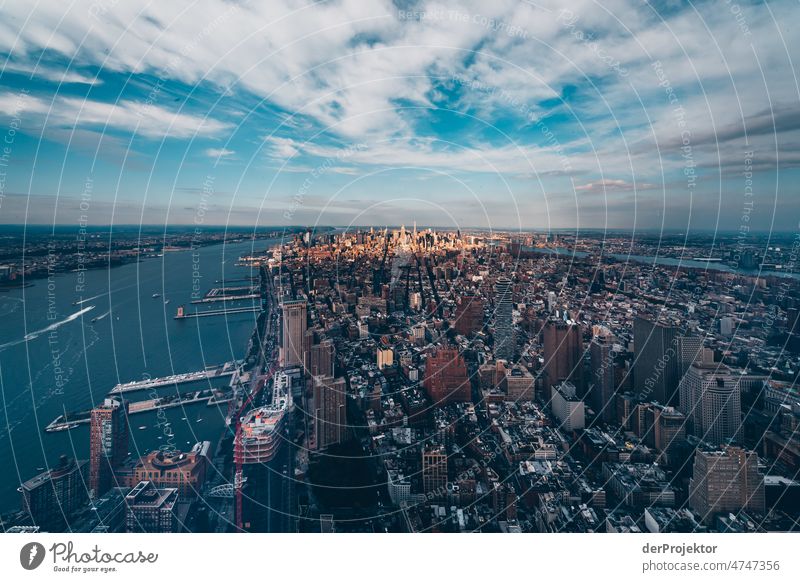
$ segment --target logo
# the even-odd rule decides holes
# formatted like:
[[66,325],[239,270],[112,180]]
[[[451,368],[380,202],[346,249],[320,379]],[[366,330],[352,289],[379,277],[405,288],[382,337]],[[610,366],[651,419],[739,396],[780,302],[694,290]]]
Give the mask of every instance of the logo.
[[23,568],[27,570],[33,570],[39,567],[42,563],[45,557],[46,552],[44,546],[37,542],[30,542],[23,546],[20,552],[20,562]]

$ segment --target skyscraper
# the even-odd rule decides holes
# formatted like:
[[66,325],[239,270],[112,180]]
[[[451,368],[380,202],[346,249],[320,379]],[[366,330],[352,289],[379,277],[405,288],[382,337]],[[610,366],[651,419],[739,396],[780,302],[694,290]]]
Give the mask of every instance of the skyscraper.
[[331,339],[324,339],[318,344],[311,345],[310,356],[310,374],[313,376],[334,376],[334,370],[335,347]]
[[682,413],[674,408],[665,406],[659,404],[651,405],[650,410],[653,414],[652,427],[653,436],[652,443],[657,450],[667,456],[668,456],[672,447],[685,441],[686,433],[686,416]]
[[579,324],[554,318],[548,321],[543,330],[543,355],[544,359],[543,376],[543,384],[547,394],[551,387],[563,381],[569,380],[577,387],[579,396],[583,391],[582,357],[583,353],[582,333]]
[[455,307],[455,328],[458,333],[468,337],[481,330],[483,326],[484,308],[483,300],[479,296],[470,294],[462,297]]
[[612,336],[600,335],[593,338],[590,345],[591,371],[590,383],[593,385],[591,391],[591,403],[597,418],[606,423],[613,422],[616,417],[616,406],[614,401],[615,389],[615,366]]
[[708,451],[698,450],[695,456],[692,476],[689,486],[689,506],[699,514],[701,520],[708,524],[712,523],[715,516],[725,512],[735,512],[746,510],[763,514],[765,506],[764,476],[758,471],[758,454],[736,447],[726,447],[722,450]]
[[127,458],[128,446],[127,404],[114,399],[106,398],[104,403],[91,411],[89,488],[93,497],[101,497],[113,484],[114,477],[113,473]]
[[316,446],[317,450],[323,450],[332,445],[343,442],[346,438],[346,384],[344,378],[333,378],[329,376],[315,376],[313,380],[313,403]]
[[432,498],[443,497],[446,493],[446,489],[448,478],[447,455],[444,446],[436,443],[432,443],[425,446],[422,453],[422,467],[423,489],[424,493]]
[[680,378],[680,356],[678,343],[679,328],[642,317],[635,317],[634,322],[634,391],[641,401],[657,401],[663,404],[674,404],[677,399],[677,389]]
[[509,361],[513,358],[515,349],[515,341],[513,325],[513,310],[511,280],[505,277],[501,277],[497,279],[495,286],[495,300],[494,353],[497,358]]
[[471,398],[471,387],[465,362],[457,348],[441,348],[431,355],[426,362],[424,382],[424,386],[429,396],[435,405],[450,402],[469,402]]
[[711,444],[724,444],[732,440],[738,440],[741,423],[741,394],[740,387],[742,376],[731,373],[727,367],[719,364],[694,362],[680,383],[680,409],[686,415],[689,432]]
[[551,407],[554,415],[560,422],[560,427],[568,431],[582,429],[585,427],[585,410],[583,401],[578,398],[576,392],[576,387],[571,383],[566,381],[551,387]]
[[282,349],[283,365],[287,367],[292,366],[305,366],[305,338],[307,327],[307,305],[305,300],[289,300],[282,303],[283,332],[282,337]]
[[34,525],[40,527],[42,531],[58,532],[67,529],[69,517],[87,501],[87,476],[88,461],[78,461],[62,456],[57,466],[23,483],[20,489],[23,511],[29,515]]

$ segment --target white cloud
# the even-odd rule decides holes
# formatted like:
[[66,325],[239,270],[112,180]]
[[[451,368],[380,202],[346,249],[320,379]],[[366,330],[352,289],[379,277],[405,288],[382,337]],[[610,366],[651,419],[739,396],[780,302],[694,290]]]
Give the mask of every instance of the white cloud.
[[29,63],[7,63],[2,70],[4,72],[10,72],[28,75],[32,77],[43,79],[61,84],[74,84],[97,85],[103,83],[95,77],[73,70],[68,69],[64,70],[46,66],[37,65]]
[[237,152],[224,148],[208,148],[204,152],[206,156],[213,158],[224,158],[233,156]]
[[633,183],[618,179],[602,179],[597,181],[573,187],[575,190],[581,192],[601,192],[624,191],[647,190],[656,189],[657,185],[645,182]]
[[0,111],[6,112],[18,110],[19,114],[26,115],[26,128],[32,125],[58,130],[66,128],[89,127],[96,131],[103,132],[107,129],[128,131],[149,138],[162,138],[166,137],[186,139],[196,137],[207,137],[214,136],[231,127],[229,124],[208,118],[172,111],[162,107],[144,102],[120,101],[115,104],[57,96],[50,102],[30,94],[22,98],[17,93],[5,92],[0,94]]

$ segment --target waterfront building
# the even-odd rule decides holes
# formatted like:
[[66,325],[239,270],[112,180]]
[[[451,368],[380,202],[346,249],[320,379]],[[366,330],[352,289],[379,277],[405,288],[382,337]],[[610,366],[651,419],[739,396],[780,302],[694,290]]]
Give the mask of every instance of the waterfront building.
[[127,417],[127,403],[114,399],[106,398],[102,404],[91,411],[90,430],[90,446],[89,489],[92,497],[100,497],[110,488],[115,485],[114,471],[127,460],[129,435]]

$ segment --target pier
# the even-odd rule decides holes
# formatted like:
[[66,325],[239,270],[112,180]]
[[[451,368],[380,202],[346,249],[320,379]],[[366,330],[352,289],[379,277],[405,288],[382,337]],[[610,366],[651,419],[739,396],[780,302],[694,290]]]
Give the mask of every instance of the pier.
[[[202,402],[206,402],[209,406],[228,402],[231,396],[229,392],[211,389],[187,392],[185,393],[129,403],[128,415],[149,412],[194,404]],[[62,414],[45,427],[45,432],[57,432],[65,430],[70,430],[84,424],[89,424],[91,420],[91,410],[76,413]]]
[[213,310],[201,311],[190,313],[185,312],[183,306],[180,306],[174,319],[180,319],[229,315],[244,313],[257,313],[263,310],[260,306],[236,307]]
[[199,304],[217,302],[222,302],[246,300],[259,299],[260,295],[259,288],[251,284],[246,286],[228,287],[215,287],[211,289],[201,298],[192,300],[191,304]]
[[134,381],[123,384],[117,384],[109,393],[110,395],[127,393],[144,390],[205,380],[230,376],[235,373],[236,366],[236,362],[229,362],[222,366],[204,370],[139,381]]

